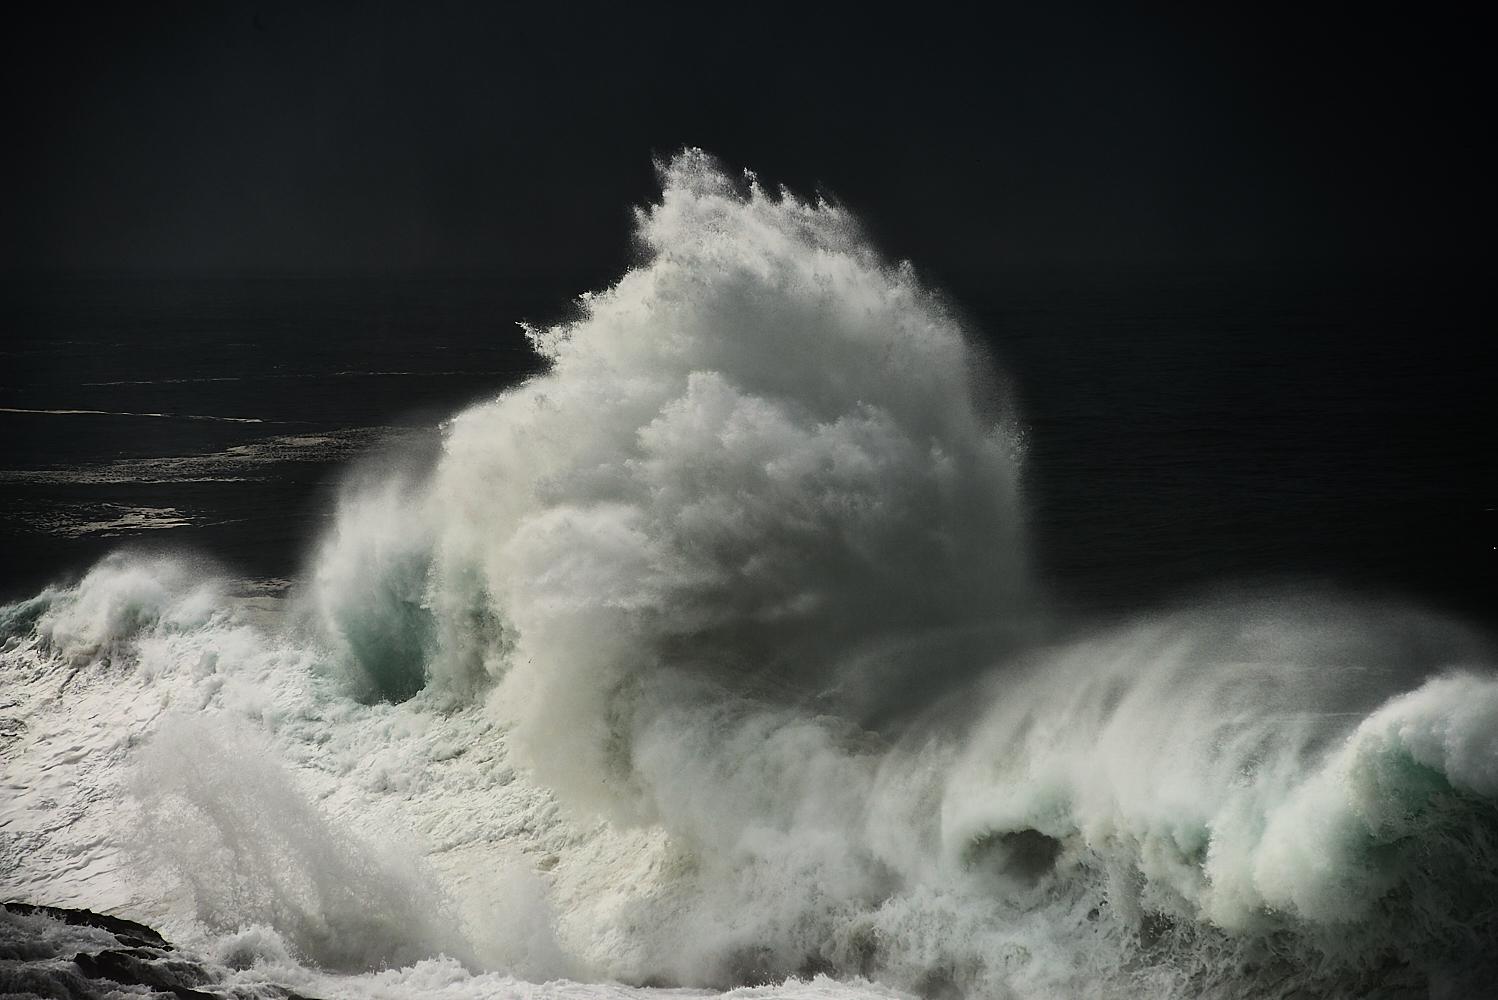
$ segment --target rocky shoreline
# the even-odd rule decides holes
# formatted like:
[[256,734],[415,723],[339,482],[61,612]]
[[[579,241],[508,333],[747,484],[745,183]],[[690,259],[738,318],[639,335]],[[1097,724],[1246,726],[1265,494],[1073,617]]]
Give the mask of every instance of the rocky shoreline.
[[0,1000],[15,998],[45,998],[49,1000],[101,1000],[122,995],[195,1000],[313,1000],[295,992],[269,983],[225,983],[226,971],[180,951],[155,930],[139,922],[89,911],[8,901],[0,905]]

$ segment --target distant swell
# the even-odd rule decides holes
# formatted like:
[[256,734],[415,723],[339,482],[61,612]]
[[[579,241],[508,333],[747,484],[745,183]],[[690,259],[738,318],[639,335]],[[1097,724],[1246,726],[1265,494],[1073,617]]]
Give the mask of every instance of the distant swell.
[[267,423],[283,423],[286,421],[269,421],[258,418],[237,417],[194,414],[175,414],[151,412],[130,412],[87,409],[33,409],[10,407],[0,407],[0,413],[39,415],[57,415],[66,416],[75,415],[128,417],[162,419],[176,419],[252,424]]
[[1308,589],[1212,595],[1108,626],[1060,619],[1036,581],[1025,534],[1022,425],[997,373],[947,304],[908,267],[883,261],[844,208],[769,192],[689,150],[662,167],[662,199],[636,215],[643,261],[608,289],[580,298],[575,322],[528,332],[550,369],[450,419],[435,463],[384,459],[355,469],[292,597],[248,593],[185,560],[113,555],[76,584],[1,610],[0,781],[0,895],[135,914],[260,978],[349,995],[481,995],[548,978],[725,988],[805,977],[824,995],[1026,997],[1474,996],[1498,973],[1498,677],[1489,637],[1422,609]]

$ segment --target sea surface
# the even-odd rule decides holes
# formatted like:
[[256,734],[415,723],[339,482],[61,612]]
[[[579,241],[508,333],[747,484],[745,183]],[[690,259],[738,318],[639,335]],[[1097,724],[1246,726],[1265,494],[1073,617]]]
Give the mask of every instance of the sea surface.
[[434,435],[437,425],[461,406],[537,373],[542,366],[515,323],[537,312],[566,310],[571,295],[554,289],[519,288],[495,278],[165,277],[86,276],[7,280],[3,285],[4,367],[0,397],[4,442],[0,487],[8,560],[0,586],[9,598],[33,591],[47,581],[80,571],[123,542],[193,549],[258,578],[290,577],[323,519],[331,514],[325,493],[352,460],[385,442]]
[[[1498,613],[1498,425],[1492,319],[1473,289],[1423,276],[1404,282],[1388,275],[1145,272],[995,277],[947,295],[1002,367],[1030,451],[1025,482],[1044,579],[1062,601],[1089,609],[1131,609],[1207,587],[1299,576],[1408,596],[1489,620]],[[0,525],[9,557],[0,572],[0,592],[13,599],[83,570],[123,542],[206,553],[252,578],[291,578],[331,508],[327,496],[353,460],[391,441],[430,439],[447,416],[545,369],[517,323],[566,315],[579,291],[560,279],[526,282],[494,276],[282,276],[240,277],[79,276],[8,280],[3,284],[4,376],[0,383]]]
[[1483,299],[1454,277],[1124,273],[934,276],[885,260],[845,209],[761,190],[688,150],[663,169],[661,199],[637,216],[637,262],[590,288],[483,277],[71,277],[6,283],[0,405],[0,900],[105,912],[154,927],[100,926],[18,906],[0,911],[0,991],[96,996],[162,978],[221,997],[1223,997],[1474,997],[1498,976],[1498,671],[1492,351]]

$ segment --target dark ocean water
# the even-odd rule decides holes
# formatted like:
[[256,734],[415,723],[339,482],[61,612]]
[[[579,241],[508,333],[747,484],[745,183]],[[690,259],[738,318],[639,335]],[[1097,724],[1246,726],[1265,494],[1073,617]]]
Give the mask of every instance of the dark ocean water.
[[[1476,996],[1492,980],[1498,924],[1498,686],[1489,629],[1495,618],[1493,358],[1482,296],[1447,279],[1116,273],[946,282],[948,314],[904,271],[882,271],[841,210],[735,190],[701,154],[684,153],[664,170],[662,203],[640,215],[638,266],[596,299],[571,338],[548,328],[558,370],[545,380],[516,320],[555,324],[590,280],[521,284],[484,278],[72,279],[5,286],[0,475],[6,591],[22,597],[124,545],[195,552],[220,564],[210,573],[176,559],[107,558],[78,583],[5,609],[0,734],[0,897],[119,913],[183,931],[216,990],[240,972],[313,995],[521,993],[558,977],[720,989],[768,982],[771,995],[866,996],[888,985],[922,996]],[[49,982],[106,971],[68,945],[29,965]],[[971,378],[964,331],[992,353],[999,378]],[[21,948],[51,931],[46,916],[10,913]],[[238,580],[302,582],[284,602]]]
[[[1423,282],[1184,275],[1047,278],[952,295],[1010,378],[1028,434],[1027,500],[1040,575],[1061,602],[1097,613],[1127,610],[1218,587],[1312,578],[1356,591],[1393,593],[1491,622],[1498,610],[1498,500],[1491,322],[1477,294]],[[429,448],[443,416],[541,369],[514,321],[561,315],[573,289],[486,278],[88,278],[7,281],[0,288],[0,545],[0,597],[13,598],[74,575],[120,544],[202,552],[248,577],[293,576],[328,515],[330,492],[349,463],[387,447]]]

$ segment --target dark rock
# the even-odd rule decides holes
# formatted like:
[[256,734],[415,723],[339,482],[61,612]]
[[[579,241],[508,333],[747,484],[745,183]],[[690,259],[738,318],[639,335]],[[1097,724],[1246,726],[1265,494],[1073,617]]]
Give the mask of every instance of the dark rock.
[[73,926],[87,926],[106,931],[112,934],[123,944],[172,950],[172,945],[150,927],[132,920],[97,913],[84,909],[70,909],[18,902],[7,902],[0,904],[6,911],[23,915],[42,915]]
[[[267,983],[256,985],[251,992],[222,983],[223,971],[179,952],[157,932],[142,923],[83,910],[10,902],[0,904],[0,998],[40,998],[44,1000],[95,1000],[124,993],[180,1000],[241,1000],[274,996],[289,1000],[312,1000],[288,989]],[[14,917],[35,917],[104,932],[113,938],[117,948],[87,936],[72,937]],[[79,950],[70,956],[62,948],[99,950]]]
[[105,979],[124,985],[138,985],[172,993],[182,998],[214,1000],[216,995],[199,991],[195,988],[211,983],[214,979],[204,969],[190,962],[178,961],[161,961],[139,957],[123,950],[106,950],[94,954],[80,953],[74,956],[73,962],[89,979]]
[[100,995],[98,988],[74,969],[40,964],[21,964],[2,963],[0,967],[0,997],[39,998],[46,1000],[96,1000]]

